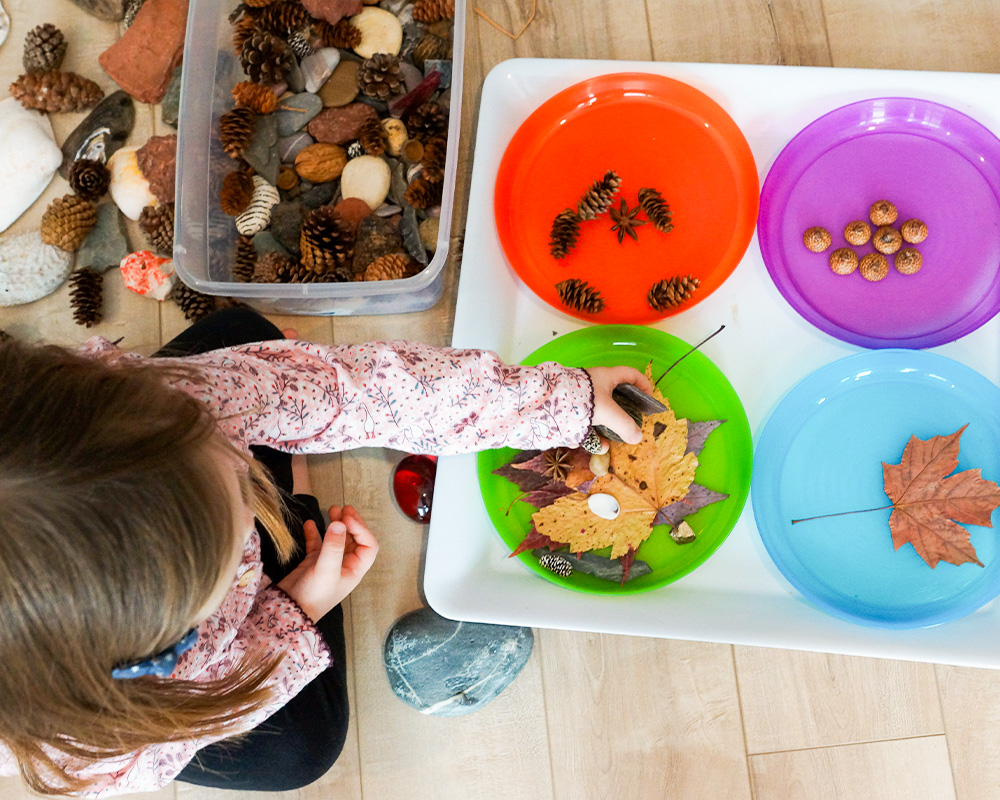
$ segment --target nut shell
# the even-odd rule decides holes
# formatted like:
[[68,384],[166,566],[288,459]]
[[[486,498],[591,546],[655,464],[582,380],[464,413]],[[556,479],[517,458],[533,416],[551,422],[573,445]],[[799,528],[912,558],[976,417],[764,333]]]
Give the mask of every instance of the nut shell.
[[872,243],[875,249],[881,253],[886,254],[891,254],[897,252],[902,245],[902,237],[899,231],[889,226],[883,226],[876,231],[872,239]]
[[817,253],[825,251],[832,243],[832,239],[831,235],[826,229],[817,226],[807,229],[803,236],[803,242],[807,249]]
[[894,260],[894,265],[897,271],[905,275],[910,275],[915,273],[921,269],[922,265],[922,256],[919,251],[914,248],[904,248],[897,253]]
[[901,233],[903,240],[909,243],[916,244],[923,242],[927,237],[928,233],[928,229],[925,223],[918,219],[910,219],[903,223],[901,227]]
[[338,145],[323,143],[315,143],[304,148],[295,158],[295,170],[301,178],[316,183],[324,183],[340,177],[348,160],[346,150]]
[[869,211],[869,216],[872,222],[879,227],[890,225],[895,222],[898,216],[898,212],[894,204],[887,200],[879,200],[872,204]]
[[848,275],[854,272],[858,267],[858,258],[856,253],[849,248],[839,248],[831,253],[829,261],[831,270],[838,275]]
[[871,229],[869,225],[862,220],[854,220],[847,225],[844,231],[844,238],[850,244],[856,246],[861,246],[867,243],[871,237]]
[[864,279],[872,282],[876,282],[882,280],[888,275],[889,267],[887,258],[883,255],[879,253],[872,253],[864,257],[859,264],[859,271]]

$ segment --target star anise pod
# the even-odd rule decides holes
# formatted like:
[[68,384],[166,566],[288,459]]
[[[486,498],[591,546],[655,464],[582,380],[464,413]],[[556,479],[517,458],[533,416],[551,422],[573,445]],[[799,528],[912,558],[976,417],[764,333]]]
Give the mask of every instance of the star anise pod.
[[640,220],[636,219],[637,214],[643,209],[638,205],[629,210],[625,198],[621,198],[619,208],[612,207],[609,212],[614,224],[611,229],[613,232],[617,232],[618,242],[622,243],[625,235],[629,236],[636,242],[638,238],[635,228],[645,224],[647,220]]
[[550,478],[555,481],[565,481],[571,471],[572,467],[571,451],[565,448],[555,448],[544,452],[544,460],[546,466],[542,474]]

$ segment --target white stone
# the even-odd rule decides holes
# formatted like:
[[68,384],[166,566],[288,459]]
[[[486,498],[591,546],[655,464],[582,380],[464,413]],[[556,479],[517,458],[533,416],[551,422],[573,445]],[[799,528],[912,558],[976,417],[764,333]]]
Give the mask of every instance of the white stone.
[[612,495],[604,493],[595,493],[588,496],[588,506],[593,513],[599,517],[608,520],[612,520],[616,519],[620,512],[620,505],[617,499]]
[[149,184],[139,168],[136,154],[139,147],[126,147],[118,150],[112,155],[107,165],[111,174],[110,195],[123,214],[131,220],[137,220],[145,206],[155,206],[159,204],[156,198],[150,190]]
[[372,209],[378,209],[387,197],[391,181],[391,170],[386,161],[379,157],[364,155],[348,161],[341,176],[341,189],[343,199],[354,197],[361,199]]
[[74,254],[43,242],[39,230],[17,235],[0,237],[0,306],[12,306],[31,302],[46,296],[61,286],[73,268]]
[[301,61],[300,67],[305,80],[305,92],[316,93],[328,79],[340,61],[340,51],[336,48],[322,48]]
[[56,145],[50,121],[41,113],[26,109],[12,97],[0,102],[0,152],[4,153],[0,161],[0,231],[6,230],[45,190],[62,161],[61,149]]
[[395,15],[385,10],[372,6],[367,6],[358,14],[350,18],[350,23],[361,31],[361,39],[358,46],[354,48],[356,53],[364,58],[369,58],[376,53],[387,53],[391,55],[398,55],[402,42],[402,25]]

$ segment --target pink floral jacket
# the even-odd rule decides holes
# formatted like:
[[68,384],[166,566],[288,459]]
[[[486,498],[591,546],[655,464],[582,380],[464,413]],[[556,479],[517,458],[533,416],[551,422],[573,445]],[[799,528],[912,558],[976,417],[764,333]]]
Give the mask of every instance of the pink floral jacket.
[[[238,446],[264,445],[294,453],[322,453],[369,446],[438,454],[453,454],[506,446],[526,449],[579,444],[587,433],[593,410],[593,391],[586,372],[549,363],[534,367],[507,366],[490,352],[436,348],[409,342],[372,343],[338,347],[279,339],[183,358],[203,368],[204,381],[177,380],[176,387],[206,402],[216,412],[221,430]],[[224,676],[246,652],[262,648],[268,656],[281,651],[285,655],[269,684],[277,691],[273,704],[246,718],[243,730],[252,729],[281,707],[330,664],[331,655],[320,633],[293,601],[262,573],[259,538],[251,534],[229,593],[220,608],[199,627],[197,645],[181,656],[171,677],[204,682]],[[74,774],[94,781],[84,795],[95,797],[157,789],[171,781],[209,739],[154,745],[117,759],[84,763],[53,755]],[[107,359],[139,359],[98,337],[87,342],[83,351]],[[0,748],[0,774],[16,774],[16,763]]]

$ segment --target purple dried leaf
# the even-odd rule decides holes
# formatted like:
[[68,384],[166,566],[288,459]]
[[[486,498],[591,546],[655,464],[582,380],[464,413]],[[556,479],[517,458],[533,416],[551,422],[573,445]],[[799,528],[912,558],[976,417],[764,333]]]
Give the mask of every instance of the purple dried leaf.
[[714,420],[695,422],[688,420],[687,425],[688,432],[687,433],[688,439],[686,453],[690,452],[699,455],[704,447],[708,436],[718,427],[727,420]]
[[519,499],[539,509],[551,504],[561,497],[576,493],[576,491],[563,483],[552,481],[548,485],[532,491]]
[[653,521],[653,525],[664,524],[675,526],[683,519],[710,504],[727,499],[729,495],[711,490],[693,482],[687,494],[684,498],[658,510],[657,514]]

